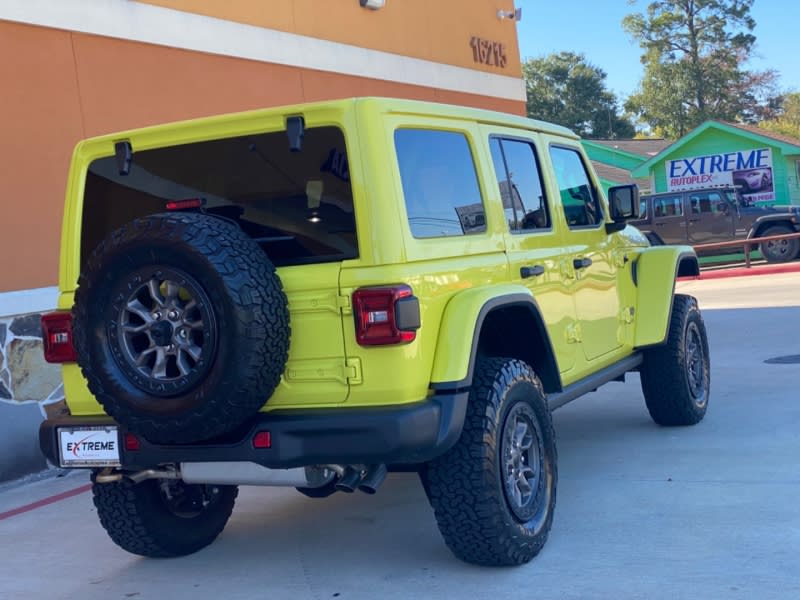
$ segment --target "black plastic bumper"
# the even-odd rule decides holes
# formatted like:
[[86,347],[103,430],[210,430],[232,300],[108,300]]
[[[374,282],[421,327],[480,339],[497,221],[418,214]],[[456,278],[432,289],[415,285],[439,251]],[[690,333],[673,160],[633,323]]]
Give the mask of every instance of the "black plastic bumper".
[[[426,462],[451,448],[460,436],[466,411],[468,392],[438,394],[420,403],[390,407],[279,411],[260,413],[237,434],[223,439],[187,445],[154,445],[139,437],[139,450],[127,450],[123,442],[126,431],[120,426],[121,465],[123,469],[144,469],[163,464],[186,462],[248,461],[272,468],[287,468],[319,464],[389,464]],[[59,465],[57,428],[115,424],[109,417],[70,417],[42,422],[39,434],[41,451],[53,464]],[[253,437],[261,431],[269,431],[271,440],[270,448],[254,448]]]

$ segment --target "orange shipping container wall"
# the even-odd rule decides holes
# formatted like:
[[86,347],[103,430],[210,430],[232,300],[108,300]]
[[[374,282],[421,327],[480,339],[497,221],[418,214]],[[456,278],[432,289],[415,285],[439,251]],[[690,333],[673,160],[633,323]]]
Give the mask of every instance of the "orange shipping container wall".
[[[323,2],[311,0],[235,0],[223,3],[210,0],[118,0],[99,5],[89,0],[47,0],[30,4],[25,0],[7,0],[0,10],[0,81],[5,82],[0,99],[0,199],[4,232],[0,238],[0,292],[55,286],[65,183],[72,148],[80,138],[157,123],[268,106],[363,95],[394,96],[468,105],[521,114],[525,111],[515,23],[497,18],[497,10],[513,8],[510,2],[464,2],[460,0],[388,0],[382,10],[363,9],[358,0]],[[474,51],[477,39],[486,40],[483,53]]]

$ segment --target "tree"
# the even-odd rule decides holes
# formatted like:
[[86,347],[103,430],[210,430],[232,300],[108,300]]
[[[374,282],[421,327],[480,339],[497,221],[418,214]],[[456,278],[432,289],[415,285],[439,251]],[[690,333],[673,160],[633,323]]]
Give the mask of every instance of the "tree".
[[756,122],[769,113],[774,104],[776,75],[774,71],[750,72],[743,67],[756,38],[752,33],[756,23],[749,13],[754,0],[655,0],[648,4],[646,14],[638,13],[628,15],[623,21],[623,27],[637,40],[644,51],[642,58],[645,72],[639,91],[631,96],[625,107],[662,134],[672,137],[680,136],[708,119]]
[[786,95],[783,99],[778,115],[773,118],[760,122],[759,126],[769,131],[794,137],[800,140],[800,92],[794,92]]
[[584,55],[571,52],[562,52],[528,60],[522,64],[527,94],[527,114],[531,117],[563,125],[583,137],[594,138],[628,138],[634,136],[635,130],[631,121],[619,114],[616,97],[606,88],[605,80],[607,75],[603,70],[587,62]]

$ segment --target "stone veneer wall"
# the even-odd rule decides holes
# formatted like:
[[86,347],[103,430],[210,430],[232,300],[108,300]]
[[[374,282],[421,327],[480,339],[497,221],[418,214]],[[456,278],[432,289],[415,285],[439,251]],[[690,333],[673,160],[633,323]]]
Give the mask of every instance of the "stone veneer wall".
[[38,427],[45,415],[46,407],[62,401],[64,396],[60,366],[45,363],[43,356],[43,345],[39,313],[8,317],[0,317],[0,482],[20,477],[46,468],[47,464],[39,449],[38,440]]

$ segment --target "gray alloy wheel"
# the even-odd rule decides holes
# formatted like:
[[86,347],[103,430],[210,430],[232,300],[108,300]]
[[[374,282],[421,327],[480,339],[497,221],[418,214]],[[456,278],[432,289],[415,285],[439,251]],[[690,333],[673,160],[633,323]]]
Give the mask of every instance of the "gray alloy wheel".
[[[128,289],[134,289],[121,307],[113,338],[119,343],[124,359],[120,367],[128,373],[135,386],[154,395],[175,395],[189,390],[204,376],[213,363],[217,340],[217,324],[207,295],[192,277],[182,271],[161,266],[150,269],[150,277],[136,285],[127,284]],[[162,383],[170,386],[158,386]]]

